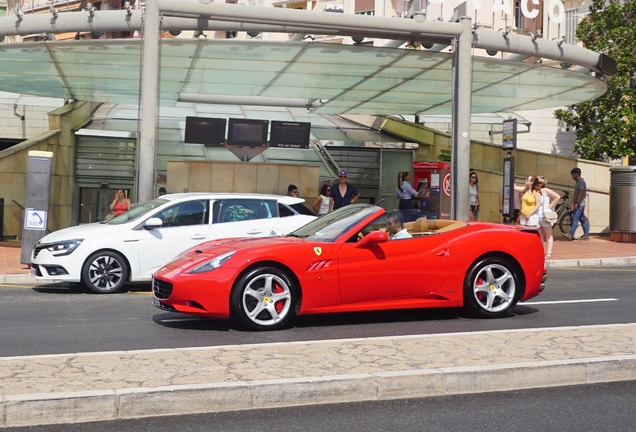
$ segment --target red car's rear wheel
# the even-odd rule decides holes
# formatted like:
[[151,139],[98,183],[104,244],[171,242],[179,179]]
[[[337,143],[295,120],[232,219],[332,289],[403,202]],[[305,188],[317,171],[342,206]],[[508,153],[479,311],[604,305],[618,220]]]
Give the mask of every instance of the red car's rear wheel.
[[297,292],[292,280],[285,272],[273,267],[260,267],[250,271],[240,278],[232,294],[231,305],[233,316],[242,324],[250,329],[261,330],[270,330],[282,328],[291,320],[296,311]]
[[488,257],[476,263],[467,274],[464,290],[464,302],[466,307],[477,316],[489,318],[494,318],[507,315],[516,305],[520,291],[519,280],[516,267],[507,260],[497,257]]

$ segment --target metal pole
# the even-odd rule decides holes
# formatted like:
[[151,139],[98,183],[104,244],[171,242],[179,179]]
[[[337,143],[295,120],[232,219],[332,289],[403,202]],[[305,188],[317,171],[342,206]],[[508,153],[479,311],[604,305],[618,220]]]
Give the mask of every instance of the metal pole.
[[138,139],[139,155],[137,178],[138,202],[144,202],[153,199],[155,195],[156,155],[156,133],[159,67],[159,41],[160,15],[157,0],[146,0],[145,16],[144,25],[142,66],[140,135]]
[[451,218],[458,220],[469,220],[468,190],[470,161],[470,140],[472,81],[472,56],[471,52],[473,39],[472,32],[471,17],[459,17],[463,28],[462,33],[458,36],[454,54],[453,71],[452,134],[451,199]]

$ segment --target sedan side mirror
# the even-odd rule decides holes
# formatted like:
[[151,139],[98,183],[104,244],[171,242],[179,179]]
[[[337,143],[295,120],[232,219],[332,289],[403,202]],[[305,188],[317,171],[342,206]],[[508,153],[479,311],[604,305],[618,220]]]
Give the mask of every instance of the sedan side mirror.
[[143,225],[145,229],[150,230],[159,228],[163,225],[163,221],[159,218],[154,217],[149,219]]
[[361,239],[361,240],[356,243],[356,247],[361,248],[370,246],[374,244],[386,243],[389,239],[387,233],[383,231],[372,231]]

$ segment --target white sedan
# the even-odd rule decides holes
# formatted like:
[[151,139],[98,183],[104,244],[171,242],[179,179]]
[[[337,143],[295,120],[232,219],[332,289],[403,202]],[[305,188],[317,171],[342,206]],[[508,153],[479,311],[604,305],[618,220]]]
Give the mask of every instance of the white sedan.
[[164,196],[138,206],[106,223],[97,223],[66,228],[47,235],[35,245],[31,258],[32,272],[38,279],[77,283],[81,282],[92,291],[98,293],[115,293],[128,281],[150,281],[154,272],[184,251],[203,242],[221,238],[244,237],[260,237],[287,234],[315,219],[303,204],[303,199],[285,196],[246,194],[184,193]]

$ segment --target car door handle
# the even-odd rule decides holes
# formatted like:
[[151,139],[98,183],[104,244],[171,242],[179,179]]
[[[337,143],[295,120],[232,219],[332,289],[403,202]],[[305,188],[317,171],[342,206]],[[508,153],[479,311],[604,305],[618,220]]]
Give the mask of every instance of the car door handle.
[[205,240],[206,238],[206,236],[204,235],[195,235],[190,238],[193,240]]
[[447,255],[447,249],[442,249],[444,250],[440,250],[437,254],[437,256],[443,256]]
[[262,231],[252,230],[254,231],[250,231],[246,234],[251,235],[257,235],[262,233]]

